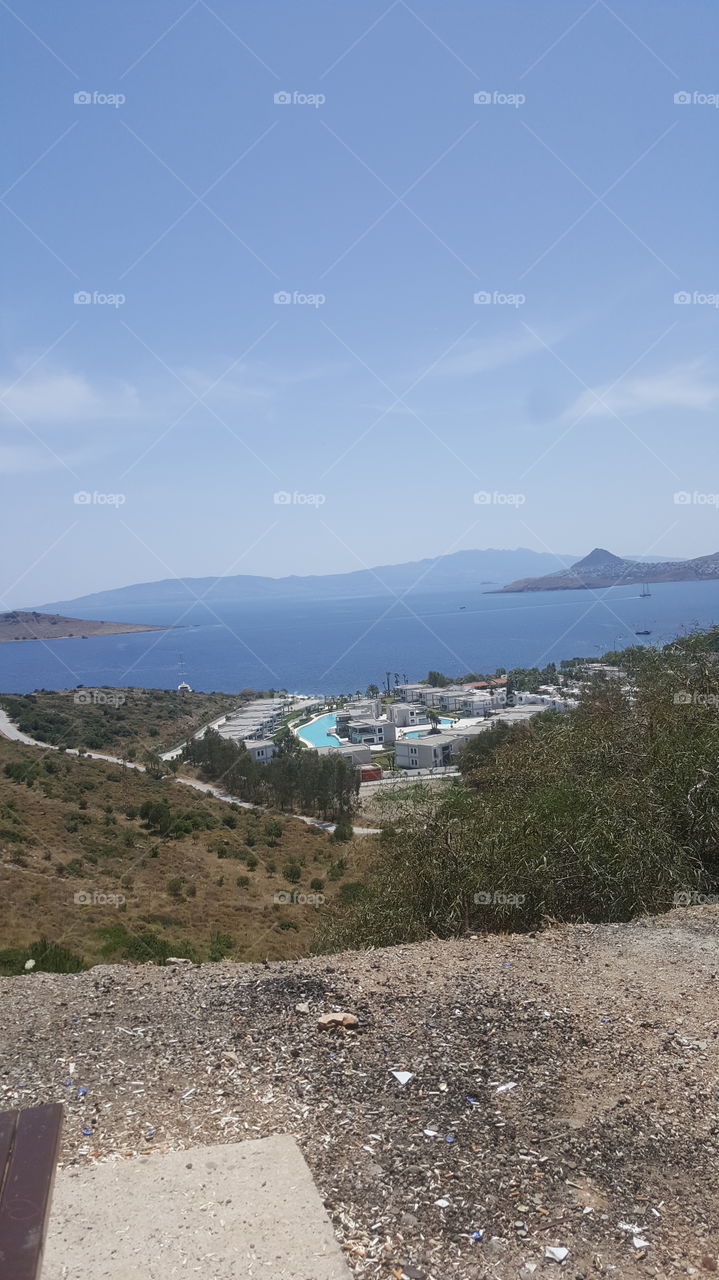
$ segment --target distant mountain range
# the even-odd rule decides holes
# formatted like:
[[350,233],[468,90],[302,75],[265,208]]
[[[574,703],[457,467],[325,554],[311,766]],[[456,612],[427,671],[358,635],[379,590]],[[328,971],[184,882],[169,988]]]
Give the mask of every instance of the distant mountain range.
[[621,558],[602,548],[595,548],[591,553],[562,571],[542,576],[520,578],[501,589],[501,593],[584,589],[626,584],[709,580],[719,578],[719,552],[689,560],[680,561],[646,562]]
[[493,549],[461,551],[431,559],[336,574],[274,578],[251,575],[168,579],[113,589],[41,606],[45,611],[86,610],[102,616],[130,615],[134,607],[169,606],[185,608],[199,597],[211,605],[267,601],[312,601],[427,592],[486,589],[520,577],[553,573],[573,558],[521,548],[512,550]]
[[[567,582],[564,567],[576,557],[517,548],[512,550],[492,549],[461,551],[431,559],[336,574],[275,578],[251,575],[196,578],[174,578],[127,586],[37,606],[44,611],[109,618],[130,617],[135,609],[158,610],[158,622],[174,610],[185,610],[200,600],[210,606],[259,602],[303,601],[308,602],[440,592],[489,591],[511,581],[507,590],[536,590],[588,585],[582,581]],[[590,565],[594,556],[608,557],[618,565],[638,565],[639,577],[626,580],[658,580],[648,576],[659,566],[645,565],[640,561],[623,561],[607,552],[596,551],[575,566]],[[549,581],[548,588],[533,584]]]

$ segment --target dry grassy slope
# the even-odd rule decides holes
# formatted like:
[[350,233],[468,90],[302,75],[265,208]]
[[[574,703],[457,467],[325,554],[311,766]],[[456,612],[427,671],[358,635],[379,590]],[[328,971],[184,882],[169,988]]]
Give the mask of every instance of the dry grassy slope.
[[[295,903],[279,906],[272,901],[276,890],[310,892],[310,879],[321,878],[329,902],[346,880],[359,877],[358,858],[367,856],[367,838],[337,846],[324,832],[293,819],[282,819],[282,834],[276,847],[269,846],[265,827],[272,815],[235,808],[173,781],[156,782],[135,771],[101,762],[23,747],[0,738],[0,893],[4,905],[0,919],[0,950],[31,942],[44,935],[67,946],[95,964],[103,959],[103,939],[97,930],[122,923],[131,933],[147,928],[168,941],[191,940],[206,958],[212,932],[220,930],[236,939],[231,955],[239,959],[272,959],[307,954],[310,935],[317,923],[317,908]],[[126,808],[164,797],[179,812],[203,810],[215,816],[218,826],[177,840],[149,833],[143,821],[126,817]],[[5,764],[19,760],[39,768],[32,788],[5,777]],[[127,900],[124,907],[74,903],[75,893],[122,893]],[[282,873],[288,859],[301,863],[301,880],[290,884]],[[347,860],[347,871],[337,880],[328,879],[329,866],[339,858]],[[179,899],[168,890],[168,882],[181,876],[186,879]],[[228,816],[237,822],[233,830],[221,824]],[[244,842],[251,831],[257,841],[251,848]],[[246,863],[247,855],[259,859],[253,870]],[[237,876],[247,876],[248,885],[237,885]]]
[[[269,967],[223,964],[189,969],[102,967],[76,977],[39,974],[0,980],[0,1094],[8,1105],[60,1100],[67,1104],[62,1159],[74,1163],[142,1155],[150,1146],[178,1148],[285,1132],[296,1134],[353,1268],[362,1277],[443,1280],[637,1279],[711,1274],[719,1256],[719,1095],[719,908],[706,906],[612,926],[563,926],[536,935],[492,936],[317,958]],[[360,1030],[331,1038],[315,1026],[319,1012],[347,1008],[360,1017]],[[543,1259],[548,1244],[570,1250],[562,1269]],[[407,1086],[395,1082],[393,1068],[414,1073]],[[295,1010],[307,1000],[310,1014]]]
[[159,752],[173,748],[203,725],[232,710],[253,696],[251,691],[236,694],[191,692],[179,695],[177,691],[135,688],[117,689],[104,688],[97,691],[109,699],[117,695],[124,700],[117,706],[110,701],[80,704],[75,701],[76,695],[88,694],[87,690],[79,689],[40,691],[23,695],[1,694],[0,704],[28,735],[42,741],[73,748],[78,747],[119,755],[134,749],[139,760],[145,750]]

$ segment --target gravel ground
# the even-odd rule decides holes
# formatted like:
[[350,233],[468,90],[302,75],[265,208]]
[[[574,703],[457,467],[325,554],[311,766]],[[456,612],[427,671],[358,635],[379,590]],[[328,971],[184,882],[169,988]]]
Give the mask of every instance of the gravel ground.
[[[356,1276],[433,1280],[520,1277],[670,1276],[716,1272],[719,1258],[719,1036],[717,907],[701,906],[620,926],[572,926],[529,935],[479,937],[265,966],[99,967],[80,975],[36,975],[0,980],[1,1106],[60,1100],[67,1104],[62,1162],[78,1164],[283,1132],[296,1135]],[[317,1016],[337,1008],[358,1016],[358,1030],[318,1030]],[[568,1251],[562,1262],[545,1257],[547,1247]],[[403,1085],[392,1071],[413,1073]]]

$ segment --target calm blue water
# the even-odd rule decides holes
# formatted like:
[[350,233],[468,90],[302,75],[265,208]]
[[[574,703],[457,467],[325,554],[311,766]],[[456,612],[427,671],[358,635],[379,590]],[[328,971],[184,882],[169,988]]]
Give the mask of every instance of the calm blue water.
[[[233,692],[244,687],[263,689],[272,687],[305,692],[363,692],[369,682],[383,683],[386,671],[423,679],[431,667],[454,675],[503,667],[541,665],[575,655],[591,657],[618,645],[641,642],[633,633],[646,627],[653,632],[646,642],[664,643],[692,625],[708,626],[719,621],[719,580],[705,583],[654,584],[650,599],[640,600],[637,586],[621,586],[593,595],[586,591],[501,596],[468,592],[419,594],[388,604],[387,597],[309,603],[256,603],[192,607],[176,631],[63,641],[0,644],[0,690],[20,692],[41,688],[67,688],[78,684],[169,688],[177,686],[179,654],[183,657],[188,681],[195,689]],[[104,612],[105,618],[137,622],[170,623],[178,621],[170,607],[134,609],[131,615]]]
[[333,731],[336,724],[336,713],[327,713],[299,730],[299,736],[306,742],[314,747],[325,746],[337,746],[341,741]]

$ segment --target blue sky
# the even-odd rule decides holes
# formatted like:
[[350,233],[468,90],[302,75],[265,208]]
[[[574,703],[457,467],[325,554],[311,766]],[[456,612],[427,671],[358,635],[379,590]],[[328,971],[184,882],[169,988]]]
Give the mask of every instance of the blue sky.
[[337,572],[475,547],[519,545],[581,555],[597,543],[623,554],[698,555],[719,549],[717,446],[719,287],[716,240],[717,16],[713,3],[597,3],[367,0],[361,5],[289,0],[239,5],[228,0],[127,0],[120,6],[30,0],[0,7],[6,61],[2,80],[4,285],[1,311],[0,426],[4,608],[174,575]]

